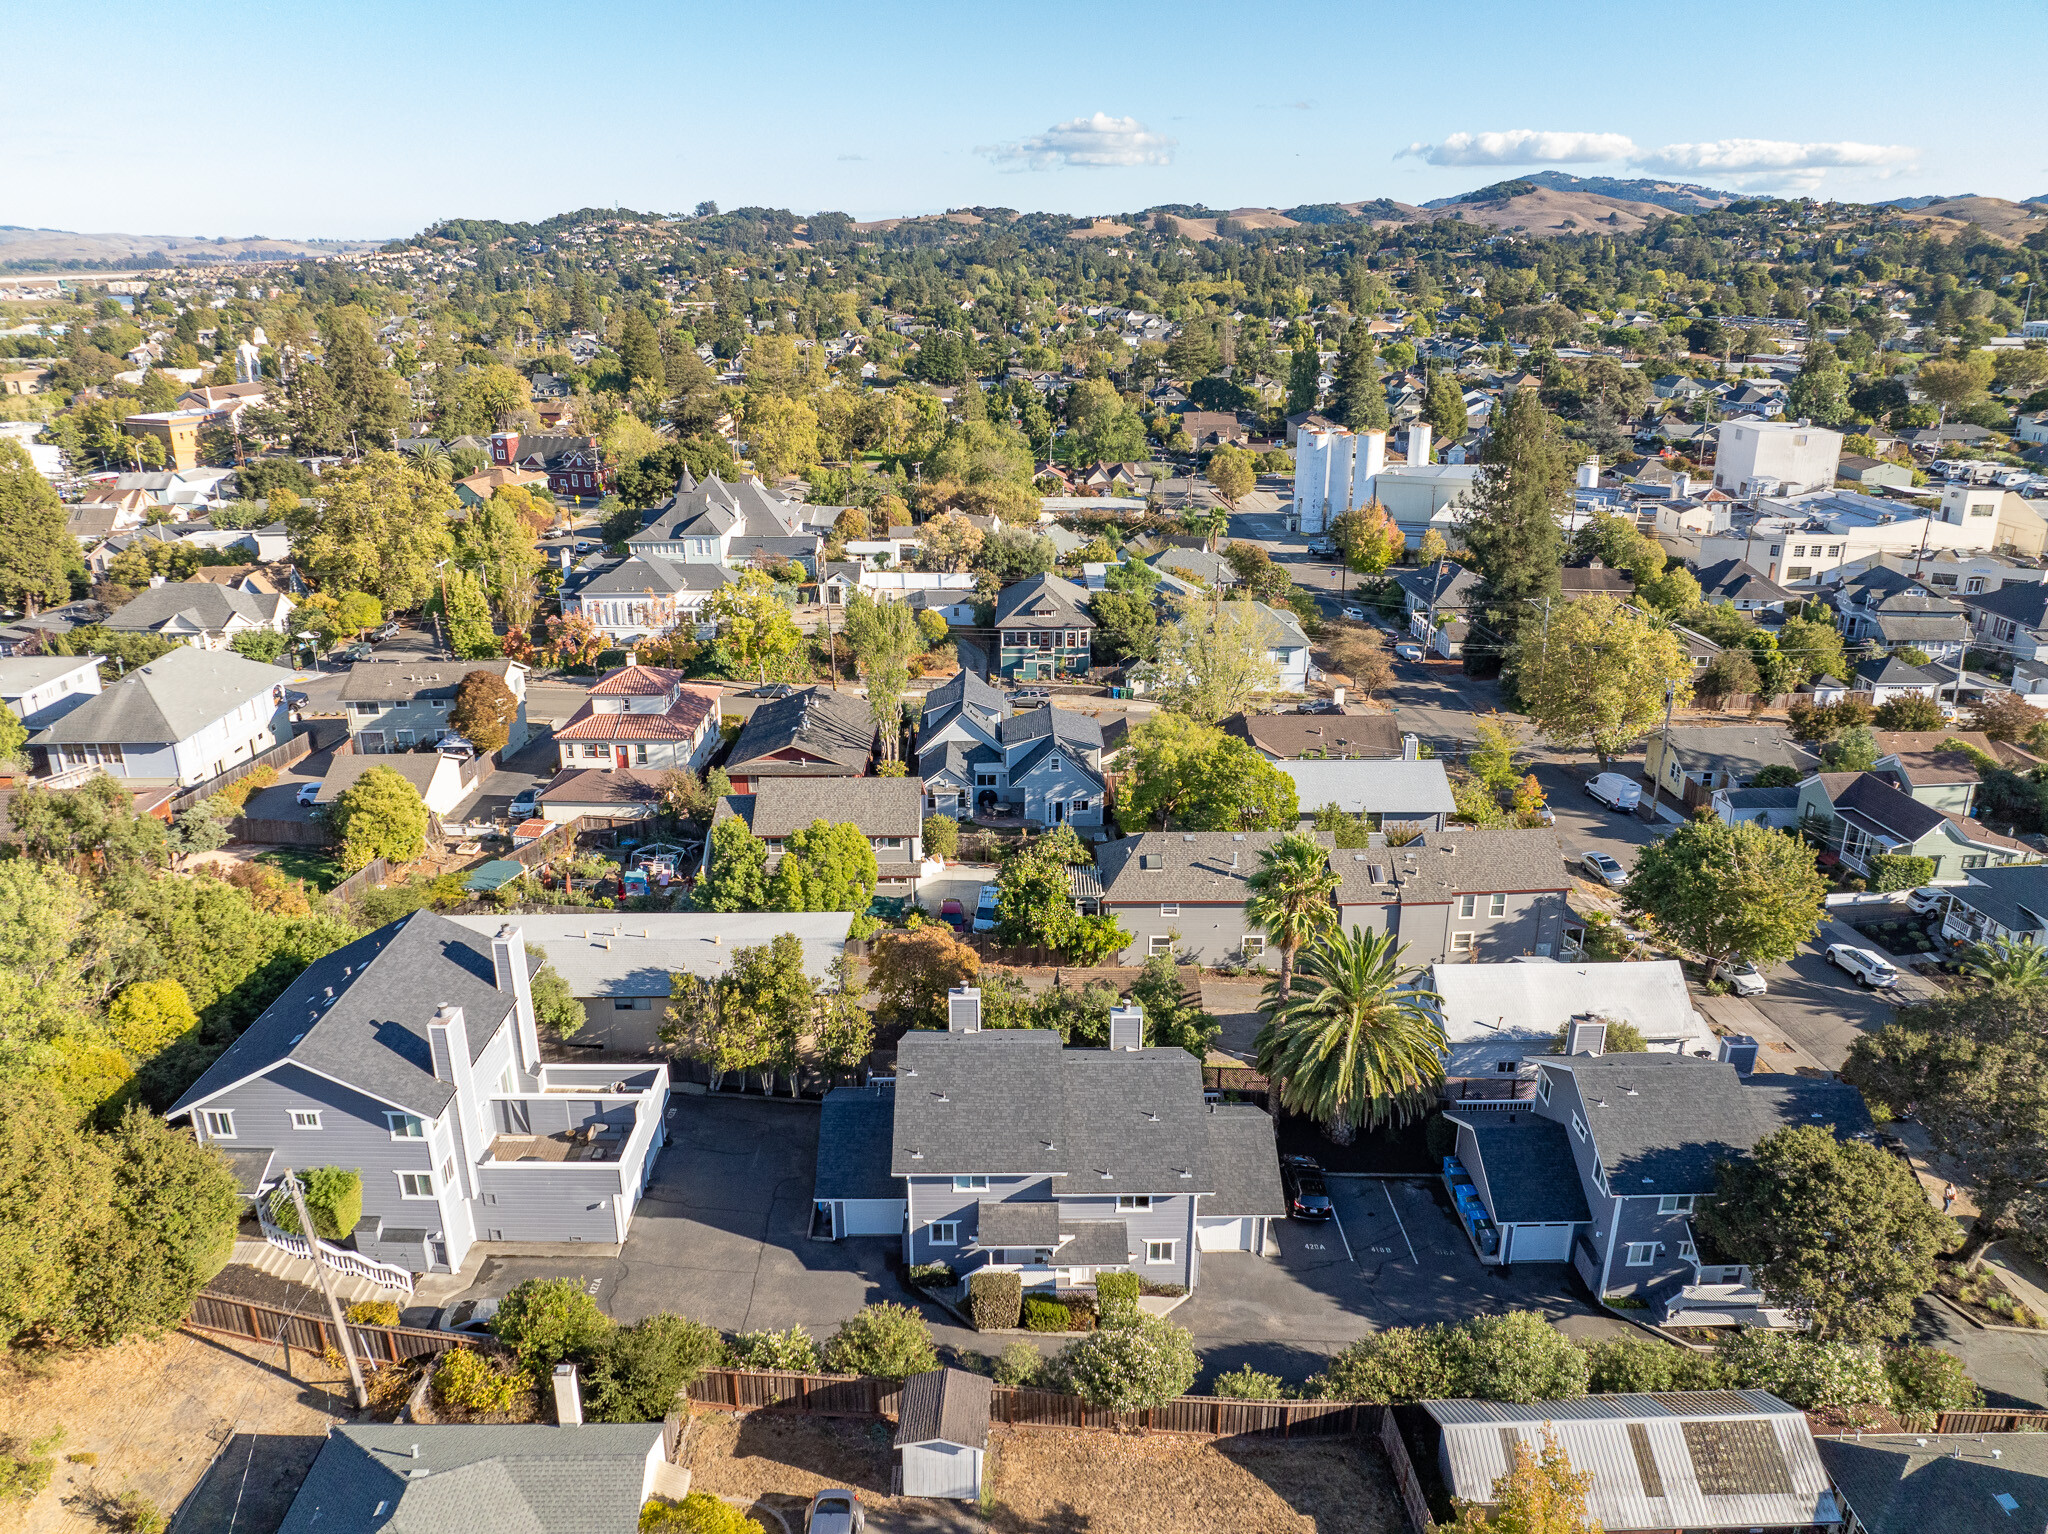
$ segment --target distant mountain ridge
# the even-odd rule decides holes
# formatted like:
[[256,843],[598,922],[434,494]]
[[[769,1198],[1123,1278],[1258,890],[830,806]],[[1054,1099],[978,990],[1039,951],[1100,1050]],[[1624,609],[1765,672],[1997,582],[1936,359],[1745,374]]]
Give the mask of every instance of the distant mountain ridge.
[[281,239],[258,236],[236,238],[108,233],[86,233],[0,224],[0,272],[49,273],[233,262],[292,261],[311,256],[351,254],[376,249],[378,241]]
[[[1663,207],[1682,214],[1718,210],[1739,199],[1737,194],[1700,185],[1647,178],[1581,177],[1556,171],[1537,171],[1513,179],[1557,191],[1576,192]],[[1475,199],[1474,192],[1429,201],[1421,206],[1436,209]]]

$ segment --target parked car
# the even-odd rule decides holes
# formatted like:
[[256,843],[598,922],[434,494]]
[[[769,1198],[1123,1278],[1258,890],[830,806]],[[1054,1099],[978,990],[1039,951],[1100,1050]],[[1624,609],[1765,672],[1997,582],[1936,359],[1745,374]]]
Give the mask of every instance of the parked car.
[[1334,545],[1325,543],[1311,545],[1307,551],[1308,555],[1313,558],[1334,559],[1338,557],[1339,551]]
[[540,787],[536,785],[522,790],[514,796],[508,807],[508,816],[515,823],[531,817],[537,812]]
[[1341,607],[1342,616],[1347,619],[1362,622],[1365,617],[1365,611],[1362,606],[1354,605],[1345,605]]
[[1286,1154],[1280,1158],[1280,1170],[1290,1218],[1317,1221],[1333,1218],[1334,1209],[1322,1171],[1318,1163],[1310,1157]]
[[816,1493],[805,1515],[804,1534],[859,1534],[864,1528],[864,1513],[857,1492],[849,1489],[831,1488]]
[[972,925],[974,932],[992,931],[997,924],[997,904],[999,896],[999,885],[987,884],[980,887],[978,902]]
[[310,702],[309,694],[303,691],[288,689],[285,694],[285,699],[289,709],[295,711],[302,709]]
[[782,683],[773,683],[764,685],[739,694],[744,697],[767,699],[780,699],[791,695],[800,690],[792,684]]
[[374,650],[370,644],[358,642],[339,651],[336,658],[351,663],[365,662],[373,658]]
[[598,546],[594,542],[587,540],[577,540],[574,545],[575,552],[579,554],[586,554]]
[[1051,701],[1052,695],[1047,688],[1019,688],[1011,694],[1012,703],[1043,703]]
[[1621,889],[1627,881],[1627,872],[1619,862],[1610,855],[1596,851],[1589,851],[1581,855],[1580,865],[1590,877],[1614,889]]
[[948,898],[942,901],[939,915],[941,920],[958,931],[967,931],[969,919],[960,900]]
[[401,629],[396,622],[388,621],[371,633],[370,638],[373,642],[387,642],[398,637]]
[[310,806],[316,803],[322,785],[318,781],[301,784],[295,796],[296,803],[301,806]]
[[1766,994],[1768,990],[1767,982],[1756,965],[1748,961],[1738,961],[1731,963],[1718,963],[1714,966],[1713,977],[1731,987],[1737,996],[1747,997]]
[[1556,822],[1555,812],[1546,802],[1538,806],[1535,813],[1540,826],[1554,826]]
[[1422,660],[1423,654],[1421,646],[1411,643],[1401,643],[1394,646],[1397,657],[1404,660],[1418,662]]
[[1899,978],[1897,970],[1884,958],[1874,951],[1847,943],[1837,943],[1829,946],[1826,952],[1827,962],[1843,970],[1867,988],[1883,988],[1895,985]]
[[1639,806],[1641,799],[1641,786],[1632,779],[1620,773],[1601,773],[1588,781],[1585,786],[1586,793],[1611,809],[1619,811],[1633,811]]
[[1916,915],[1927,915],[1938,909],[1944,897],[1945,892],[1935,887],[1921,887],[1913,890],[1908,894],[1906,902],[1909,910]]
[[465,1300],[441,1310],[436,1320],[436,1329],[481,1337],[491,1336],[490,1323],[500,1305],[497,1299],[486,1298],[473,1300]]

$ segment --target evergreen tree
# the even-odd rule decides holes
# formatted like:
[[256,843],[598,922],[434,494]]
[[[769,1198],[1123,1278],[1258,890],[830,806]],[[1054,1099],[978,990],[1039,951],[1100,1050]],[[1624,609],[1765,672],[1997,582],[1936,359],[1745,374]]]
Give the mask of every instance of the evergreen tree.
[[1387,429],[1389,420],[1375,344],[1363,324],[1354,324],[1346,333],[1341,344],[1333,390],[1332,408],[1346,426],[1355,431]]
[[1286,412],[1291,415],[1315,409],[1319,396],[1320,359],[1316,349],[1312,342],[1295,350],[1292,354],[1288,385]]
[[1462,392],[1454,376],[1431,367],[1429,373],[1423,409],[1424,418],[1432,428],[1438,442],[1446,446],[1463,438],[1468,428],[1468,414]]
[[1535,388],[1517,389],[1497,410],[1495,424],[1481,452],[1482,469],[1458,529],[1488,587],[1481,642],[1466,646],[1466,667],[1471,673],[1498,668],[1498,657],[1530,621],[1542,622],[1541,599],[1557,597],[1564,549],[1558,518],[1568,503],[1571,468],[1569,451],[1554,417],[1544,408]]
[[629,380],[646,380],[658,386],[665,386],[666,373],[661,354],[659,341],[652,324],[643,312],[634,308],[627,313],[618,353]]
[[591,330],[596,322],[597,310],[586,275],[579,271],[575,276],[569,302],[569,322],[572,328],[578,330]]
[[34,467],[26,450],[12,438],[0,438],[0,605],[35,614],[44,604],[63,601],[69,593],[68,567],[78,562],[76,548],[66,532],[66,513],[54,489]]

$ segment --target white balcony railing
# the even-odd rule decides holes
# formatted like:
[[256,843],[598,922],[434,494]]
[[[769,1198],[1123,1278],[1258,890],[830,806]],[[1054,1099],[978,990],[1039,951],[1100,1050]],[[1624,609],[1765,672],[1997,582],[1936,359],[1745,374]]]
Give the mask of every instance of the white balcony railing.
[[375,1260],[332,1244],[316,1236],[294,1235],[277,1226],[271,1217],[267,1199],[261,1197],[255,1201],[260,1225],[266,1240],[270,1245],[295,1257],[319,1262],[332,1270],[368,1280],[382,1287],[413,1293],[414,1285],[411,1273],[402,1268]]

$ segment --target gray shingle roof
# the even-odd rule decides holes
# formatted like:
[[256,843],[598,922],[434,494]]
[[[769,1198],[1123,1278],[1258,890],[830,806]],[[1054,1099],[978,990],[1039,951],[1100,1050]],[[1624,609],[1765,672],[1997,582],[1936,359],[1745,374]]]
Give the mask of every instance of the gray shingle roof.
[[1570,885],[1561,838],[1553,829],[1457,829],[1425,832],[1419,841],[1402,847],[1333,852],[1333,863],[1343,879],[1337,896],[1339,904],[1444,903],[1459,893],[1565,891]]
[[241,657],[231,651],[181,646],[135,670],[34,736],[35,744],[82,743],[174,743],[189,738],[253,700],[267,697],[290,679],[290,672]]
[[[1057,1260],[1068,1266],[1116,1266],[1132,1262],[1137,1255],[1132,1248],[1127,1221],[1067,1219],[1060,1222],[1059,1233],[1062,1243],[1056,1251]],[[1261,1213],[1278,1214],[1285,1206],[1278,1201]]]
[[1287,832],[1265,831],[1257,832],[1149,832],[1100,845],[1094,873],[1105,898],[1117,903],[1169,901],[1243,903],[1245,879],[1258,868],[1260,852],[1275,845]]
[[1034,1247],[1052,1248],[1058,1245],[1061,1222],[1059,1204],[1053,1200],[984,1201],[979,1204],[977,1243],[980,1248]]
[[2013,932],[2031,932],[2048,925],[2048,864],[2026,864],[1970,870],[1967,885],[1944,887],[1946,893]]
[[238,617],[255,626],[270,626],[283,599],[275,596],[261,596],[206,581],[186,581],[166,584],[139,592],[108,619],[106,627],[115,631],[152,632],[181,615],[189,615],[192,625],[207,632],[222,632],[231,618]]
[[1709,602],[1718,601],[1787,602],[1793,600],[1793,594],[1770,580],[1760,571],[1740,558],[1729,558],[1700,568],[1696,573],[1704,599]]
[[893,1092],[888,1088],[839,1087],[826,1094],[821,1109],[815,1165],[814,1199],[823,1200],[888,1200],[904,1198],[904,1184],[888,1172],[894,1113]]
[[458,660],[442,661],[408,658],[401,660],[373,660],[352,665],[339,693],[341,700],[390,702],[453,697],[462,680],[475,671],[483,671],[508,682],[519,663],[508,659]]
[[1453,1107],[1449,1116],[1468,1127],[1476,1139],[1495,1219],[1500,1223],[1585,1222],[1591,1218],[1564,1125],[1538,1116],[1490,1111],[1459,1115]]
[[280,1534],[466,1534],[486,1529],[505,1534],[626,1534],[637,1527],[649,1453],[661,1440],[658,1423],[626,1425],[346,1425],[334,1427],[280,1527]]
[[894,1447],[942,1441],[981,1450],[987,1445],[993,1382],[986,1376],[955,1369],[939,1369],[916,1375],[903,1382]]
[[[864,697],[815,687],[761,705],[748,720],[728,756],[727,771],[743,775],[853,776],[863,772],[875,738],[875,724]],[[818,760],[811,762],[769,760],[793,751]]]
[[170,1112],[177,1116],[222,1089],[290,1059],[400,1108],[429,1118],[438,1116],[453,1096],[454,1086],[433,1076],[427,1024],[443,1002],[463,1009],[472,1058],[476,1059],[509,1016],[514,999],[496,986],[489,939],[431,912],[420,911],[388,925],[314,962],[184,1093]]
[[1857,1090],[1843,1083],[1785,1075],[1755,1076],[1746,1081],[1727,1063],[1659,1053],[1565,1058],[1542,1068],[1569,1071],[1577,1081],[1588,1124],[1616,1195],[1702,1193],[1714,1188],[1716,1167],[1781,1128],[1815,1123],[1845,1134],[1870,1127],[1868,1113]]
[[1811,770],[1816,759],[1796,745],[1782,727],[1757,724],[1710,726],[1674,726],[1668,731],[1669,743],[1688,772],[1706,769],[1748,778],[1770,765],[1792,765],[1804,771]]
[[835,823],[852,822],[867,836],[917,836],[922,828],[922,779],[907,776],[898,778],[763,778],[754,794],[750,825],[756,837],[782,838],[820,819]]
[[1395,572],[1393,579],[1403,592],[1434,609],[1463,609],[1476,599],[1481,582],[1478,576],[1465,565],[1449,560],[1442,560],[1430,566]]
[[1200,1215],[1227,1217],[1274,1216],[1284,1212],[1286,1206],[1279,1175],[1274,1121],[1268,1113],[1250,1104],[1218,1104],[1207,1116],[1210,1146],[1209,1178],[1213,1191],[1200,1202]]
[[1084,715],[1045,704],[1002,720],[1000,724],[1000,737],[1006,748],[1048,736],[1061,741],[1100,750],[1103,742],[1101,727],[1097,720]]
[[1048,574],[1042,574],[1008,585],[999,593],[993,616],[994,626],[1001,627],[1012,621],[1061,627],[1092,628],[1093,624],[1086,611],[1087,591],[1062,578]]
[[580,598],[641,596],[651,591],[659,597],[685,591],[711,591],[734,578],[724,566],[712,563],[681,563],[650,554],[631,557],[598,567],[581,566],[564,586],[564,594]]
[[[2032,1433],[2002,1433],[1986,1435],[1859,1435],[1854,1439],[1816,1439],[1817,1453],[1845,1502],[1868,1534],[2020,1534],[2048,1524],[2048,1436]],[[2010,1509],[1996,1499],[2002,1494],[2016,1505]]]
[[1301,812],[1309,814],[1332,802],[1348,813],[1448,815],[1456,809],[1443,762],[1433,759],[1413,761],[1394,759],[1310,760],[1286,760],[1276,765],[1295,782]]

